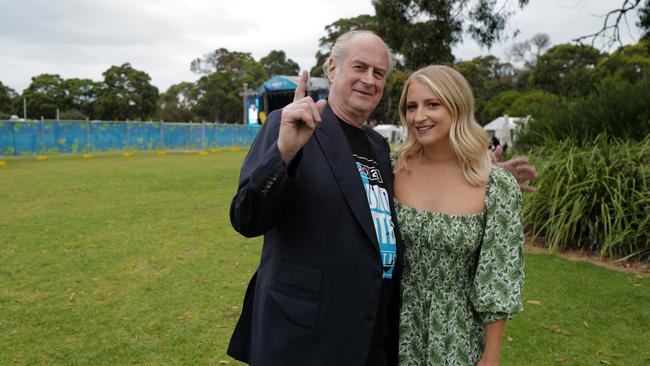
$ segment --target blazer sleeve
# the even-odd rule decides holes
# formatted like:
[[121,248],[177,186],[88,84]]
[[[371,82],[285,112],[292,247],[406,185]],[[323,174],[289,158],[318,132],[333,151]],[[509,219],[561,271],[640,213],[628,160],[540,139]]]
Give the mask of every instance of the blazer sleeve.
[[282,159],[277,144],[279,132],[281,109],[271,113],[256,137],[242,165],[237,192],[232,201],[230,209],[230,217],[233,228],[246,237],[254,237],[264,234],[274,227],[289,198],[290,187],[296,178],[297,168],[302,157],[302,148],[287,168]]

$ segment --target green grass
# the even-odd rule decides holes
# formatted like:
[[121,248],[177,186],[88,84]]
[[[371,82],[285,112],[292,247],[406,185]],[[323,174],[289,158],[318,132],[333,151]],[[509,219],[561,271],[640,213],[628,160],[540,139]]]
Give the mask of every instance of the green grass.
[[[242,238],[229,227],[228,210],[244,153],[224,152],[207,156],[138,154],[130,159],[117,155],[100,155],[88,160],[75,156],[58,156],[44,162],[29,158],[11,159],[0,171],[0,365],[13,364],[191,364],[238,364],[224,354],[227,343],[240,309],[245,286],[258,262],[261,240]],[[586,263],[571,262],[547,255],[528,255],[525,300],[540,300],[540,305],[525,304],[525,312],[509,323],[506,333],[513,341],[504,341],[503,365],[598,365],[603,359],[613,365],[650,365],[650,279],[629,274],[618,273]]]

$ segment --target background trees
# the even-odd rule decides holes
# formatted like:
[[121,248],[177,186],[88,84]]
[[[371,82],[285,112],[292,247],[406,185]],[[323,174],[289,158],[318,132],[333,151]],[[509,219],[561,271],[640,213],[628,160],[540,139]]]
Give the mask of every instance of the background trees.
[[151,79],[147,73],[134,69],[128,62],[119,66],[113,66],[103,73],[104,81],[98,96],[97,103],[97,113],[103,119],[110,120],[145,119],[153,116],[156,110],[158,95],[158,89],[149,83]]
[[5,86],[0,80],[0,118],[7,118],[14,113],[14,106],[13,106],[16,95],[15,91],[7,86]]

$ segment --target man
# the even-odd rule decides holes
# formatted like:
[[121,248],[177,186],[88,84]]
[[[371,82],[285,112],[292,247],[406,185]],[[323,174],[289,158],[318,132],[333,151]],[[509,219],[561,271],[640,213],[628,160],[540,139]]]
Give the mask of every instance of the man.
[[247,289],[241,316],[234,331],[228,350],[230,356],[256,366],[281,365],[330,366],[397,365],[399,283],[403,254],[399,245],[399,232],[394,224],[396,217],[392,199],[392,171],[389,158],[389,146],[380,134],[362,126],[381,99],[385,83],[392,67],[392,61],[387,45],[372,32],[354,31],[342,35],[333,46],[325,67],[330,84],[329,99],[315,103],[310,97],[304,97],[309,77],[304,72],[296,90],[293,102],[280,111],[272,112],[256,138],[242,166],[238,190],[231,205],[231,221],[234,228],[246,237],[265,235],[260,264]]
[[241,317],[234,332],[228,351],[231,356],[253,365],[346,365],[395,365],[397,361],[399,270],[402,254],[398,247],[393,221],[395,213],[392,201],[392,173],[389,158],[389,146],[379,134],[361,127],[381,99],[392,61],[387,47],[380,38],[369,32],[353,32],[339,37],[325,68],[331,85],[328,101],[314,102],[310,97],[304,97],[308,76],[304,73],[296,90],[294,101],[282,110],[271,113],[256,139],[242,167],[238,191],[231,205],[231,220],[234,228],[245,236],[251,237],[265,234],[260,264],[247,290]]

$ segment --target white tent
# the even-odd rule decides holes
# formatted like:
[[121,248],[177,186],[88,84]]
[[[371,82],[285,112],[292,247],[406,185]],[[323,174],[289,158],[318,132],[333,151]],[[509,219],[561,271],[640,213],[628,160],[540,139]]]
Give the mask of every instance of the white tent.
[[403,131],[403,127],[394,125],[386,124],[381,124],[374,127],[374,130],[384,137],[389,143],[400,143],[402,140]]
[[483,127],[490,137],[496,136],[502,144],[508,144],[508,146],[512,146],[515,139],[515,134],[521,125],[525,125],[530,118],[530,116],[524,117],[510,117],[506,115],[497,118],[484,126]]

